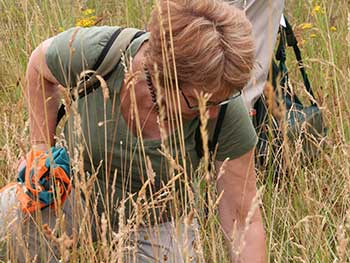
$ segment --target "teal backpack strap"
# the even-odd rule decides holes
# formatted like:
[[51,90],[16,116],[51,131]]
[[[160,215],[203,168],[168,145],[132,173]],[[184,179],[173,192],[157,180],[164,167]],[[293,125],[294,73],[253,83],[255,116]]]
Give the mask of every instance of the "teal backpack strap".
[[[132,41],[147,32],[138,29],[132,28],[123,28],[117,27],[117,30],[114,32],[101,52],[95,64],[89,72],[83,73],[78,82],[77,87],[78,94],[78,98],[82,98],[90,93],[94,90],[100,87],[99,81],[96,77],[96,75],[102,76],[106,81],[114,70],[119,63],[123,53],[126,51]],[[65,105],[61,105],[58,111],[56,125],[57,126],[60,121],[66,113]],[[75,100],[76,99],[72,93],[72,99]]]

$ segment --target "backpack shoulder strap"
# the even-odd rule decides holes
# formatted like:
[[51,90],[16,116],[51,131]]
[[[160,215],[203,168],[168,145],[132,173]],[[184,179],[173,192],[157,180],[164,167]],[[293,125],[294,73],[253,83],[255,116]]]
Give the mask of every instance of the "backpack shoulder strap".
[[305,88],[310,95],[314,99],[310,101],[313,106],[317,106],[315,96],[311,87],[304,65],[302,58],[300,49],[298,45],[298,41],[293,31],[293,29],[287,18],[283,15],[283,19],[285,23],[283,26],[282,24],[280,28],[281,36],[281,37],[280,47],[283,44],[283,48],[287,44],[288,46],[293,48],[295,56],[297,60],[299,69],[302,76]]
[[[210,141],[209,139],[208,145],[208,149],[210,153],[213,153],[218,142],[218,140],[223,122],[226,112],[228,104],[227,104],[220,106],[220,111],[218,116],[216,120],[212,121],[215,123],[208,122],[208,129],[213,129],[214,127],[213,133],[209,131],[210,136],[212,133],[212,137]],[[199,158],[202,158],[204,154],[203,153],[203,144],[202,137],[200,131],[200,124],[199,124],[196,130],[195,138],[196,144],[196,151]]]
[[[108,79],[109,75],[117,65],[118,65],[122,55],[122,53],[126,51],[132,41],[136,38],[144,34],[145,32],[138,29],[132,28],[123,28],[117,27],[117,29],[111,36],[106,45],[102,50],[95,64],[92,68],[92,73],[88,74],[83,74],[80,79],[77,85],[78,93],[78,97],[80,98],[85,96],[100,86],[96,75],[100,75],[106,79]],[[66,113],[65,106],[62,104],[58,111],[56,125],[57,125]]]
[[147,32],[138,29],[132,28],[118,28],[108,41],[106,45],[101,52],[96,62],[91,71],[81,76],[77,86],[78,92],[78,97],[81,98],[87,95],[100,86],[98,79],[96,77],[97,75],[102,76],[106,81],[117,65],[118,65],[123,53],[126,51],[132,41],[136,38],[142,35]]
[[218,140],[223,122],[225,117],[226,112],[228,104],[225,104],[220,107],[220,111],[216,122],[214,133],[212,140],[209,145],[209,150],[213,153],[218,142]]
[[123,53],[128,47],[136,35],[140,32],[145,32],[134,28],[126,28],[120,30],[119,34],[117,29],[117,36],[112,35],[109,45],[110,46],[106,45],[96,63],[99,63],[95,70],[97,75],[106,76],[111,71],[112,71],[115,65],[121,58]]
[[120,34],[122,32],[123,28],[119,27],[111,36],[110,38],[101,52],[99,56],[92,69],[93,71],[97,71],[98,69],[101,65],[105,59],[108,52],[113,45]]

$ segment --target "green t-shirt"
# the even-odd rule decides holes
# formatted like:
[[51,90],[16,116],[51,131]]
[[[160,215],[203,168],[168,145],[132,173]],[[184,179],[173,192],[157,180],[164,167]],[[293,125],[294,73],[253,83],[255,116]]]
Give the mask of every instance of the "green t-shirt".
[[[129,129],[126,121],[121,113],[120,100],[120,90],[124,77],[124,66],[120,62],[107,81],[110,94],[108,100],[104,103],[102,90],[98,89],[84,97],[78,100],[78,110],[81,120],[80,124],[76,117],[71,116],[66,126],[65,132],[71,154],[74,147],[81,144],[84,148],[84,169],[91,174],[99,170],[97,189],[102,196],[113,194],[113,198],[109,197],[110,200],[118,200],[127,196],[127,192],[135,193],[139,191],[144,182],[149,178],[150,172],[146,170],[147,165],[146,156],[150,159],[155,174],[153,187],[155,192],[168,182],[175,173],[169,174],[171,166],[162,152],[160,140],[142,140],[133,134]],[[52,73],[63,86],[74,86],[81,72],[92,68],[96,62],[102,50],[117,27],[102,26],[104,27],[79,28],[73,28],[56,36],[46,53],[46,62]],[[229,103],[218,141],[219,145],[216,160],[234,159],[251,150],[255,145],[257,139],[254,128],[241,97]],[[197,156],[195,135],[200,119],[189,120],[183,120],[183,128],[185,149],[183,151],[179,142],[180,133],[178,128],[169,138],[169,150],[175,160],[182,160],[184,153],[186,157],[186,165],[189,177],[199,164],[199,157]],[[131,42],[127,54],[134,57],[142,43],[149,38],[149,32]],[[83,134],[79,140],[76,126],[80,126]],[[103,204],[99,204],[100,211],[103,211]]]

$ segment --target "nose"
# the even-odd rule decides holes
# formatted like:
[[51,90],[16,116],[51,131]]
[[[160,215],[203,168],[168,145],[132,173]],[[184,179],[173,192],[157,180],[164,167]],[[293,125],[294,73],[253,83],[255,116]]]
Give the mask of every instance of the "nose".
[[216,107],[212,107],[208,108],[208,111],[209,119],[212,119],[217,118],[217,117],[219,113],[220,107],[218,106],[214,106]]

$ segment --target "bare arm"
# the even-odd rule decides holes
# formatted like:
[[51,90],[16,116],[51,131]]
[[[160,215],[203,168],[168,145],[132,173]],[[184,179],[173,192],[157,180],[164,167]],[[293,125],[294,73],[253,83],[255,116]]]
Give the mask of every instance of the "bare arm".
[[51,73],[46,63],[45,56],[46,51],[52,41],[52,37],[37,47],[33,52],[29,60],[26,75],[26,89],[25,93],[30,121],[30,132],[31,144],[38,149],[42,150],[54,144],[54,138],[57,114],[59,104],[60,94],[58,86],[58,82]]
[[[256,177],[254,169],[254,152],[253,150],[236,159],[228,161],[223,168],[225,172],[220,177],[217,184],[218,192],[225,191],[219,205],[219,218],[225,235],[227,240],[230,245],[231,258],[231,262],[266,262],[265,245],[265,236],[259,206],[255,211],[251,210],[254,205],[252,204],[253,200],[256,195]],[[217,172],[224,162],[216,162]],[[249,218],[248,228],[245,227],[247,218]],[[234,254],[239,250],[239,255]],[[248,216],[252,211],[254,214]],[[240,246],[242,249],[240,252]]]

